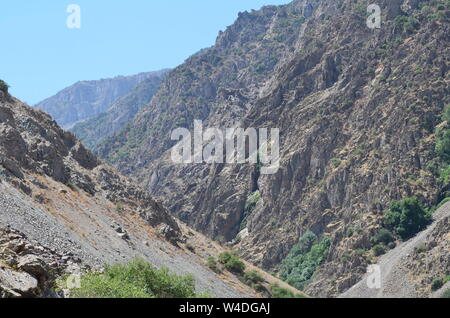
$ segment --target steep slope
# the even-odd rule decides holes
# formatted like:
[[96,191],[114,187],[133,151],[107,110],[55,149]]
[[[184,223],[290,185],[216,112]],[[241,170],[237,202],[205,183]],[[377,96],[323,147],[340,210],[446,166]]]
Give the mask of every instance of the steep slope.
[[61,126],[66,129],[73,127],[76,123],[93,118],[103,113],[117,100],[135,88],[139,84],[145,80],[150,79],[154,86],[150,89],[156,89],[167,72],[167,69],[162,71],[150,72],[129,76],[120,76],[113,78],[94,81],[81,81],[65,89],[37,104],[36,107],[50,114],[57,122]]
[[[6,90],[0,90],[0,291],[0,297],[53,296],[48,294],[49,277],[65,271],[68,267],[89,268],[98,268],[106,264],[125,261],[137,256],[142,257],[158,267],[163,266],[178,274],[194,274],[198,290],[222,297],[257,297],[256,292],[229,273],[216,274],[206,266],[206,257],[225,250],[221,247],[210,242],[173,218],[159,203],[155,201],[142,189],[93,156],[71,133],[63,131],[47,114],[27,106],[9,95]],[[194,240],[198,243],[195,248],[203,252],[195,254],[187,249],[185,243]]]
[[[257,11],[241,13],[235,24],[219,35],[216,45],[189,59],[169,75],[153,99],[126,128],[100,146],[97,153],[148,187],[172,212],[190,225],[214,238],[232,240],[242,227],[246,228],[237,246],[247,259],[270,270],[277,270],[292,248],[305,233],[312,231],[318,238],[330,238],[331,245],[324,261],[308,280],[307,292],[319,296],[335,296],[349,288],[362,277],[371,261],[371,238],[382,226],[383,212],[393,201],[416,195],[429,208],[443,198],[440,189],[445,187],[437,176],[440,164],[435,152],[437,126],[445,126],[441,119],[444,106],[449,103],[448,81],[449,1],[389,0],[380,1],[382,24],[380,29],[369,29],[366,24],[368,1],[338,0],[299,0],[280,7],[269,6]],[[281,128],[281,167],[275,175],[259,175],[256,165],[174,165],[170,159],[171,147],[170,132],[177,127],[193,128],[193,119],[204,120],[204,127]]]
[[[447,203],[435,213],[435,221],[429,228],[410,240],[401,244],[382,257],[377,264],[380,266],[381,281],[381,288],[371,288],[370,277],[366,277],[342,295],[342,297],[351,298],[421,298],[430,296],[433,292],[432,287],[432,280],[447,277],[450,269],[450,204]],[[447,288],[442,288],[443,292]]]
[[103,113],[98,116],[79,123],[70,129],[89,149],[95,149],[97,145],[101,143],[106,139],[119,131],[131,121],[132,121],[141,108],[148,104],[158,89],[166,73],[160,76],[153,76],[145,80],[127,94],[116,101]]

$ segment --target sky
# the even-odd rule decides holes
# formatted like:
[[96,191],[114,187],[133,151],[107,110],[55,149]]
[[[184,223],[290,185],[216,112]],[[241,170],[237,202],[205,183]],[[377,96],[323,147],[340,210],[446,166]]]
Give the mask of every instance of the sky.
[[[0,56],[0,78],[9,83],[11,94],[32,105],[81,80],[92,80],[175,67],[180,64],[187,58],[201,49],[213,45],[219,32],[234,22],[239,12],[254,9],[270,4],[277,5],[287,3],[291,0],[126,0],[15,0],[3,2],[0,9],[0,27],[1,33]],[[66,12],[71,3],[80,7],[80,28],[69,28],[67,22],[76,23],[74,11]]]

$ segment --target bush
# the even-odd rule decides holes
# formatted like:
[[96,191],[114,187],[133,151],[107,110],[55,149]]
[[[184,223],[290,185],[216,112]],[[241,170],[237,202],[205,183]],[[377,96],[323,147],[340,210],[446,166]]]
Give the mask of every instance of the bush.
[[218,257],[218,259],[221,264],[225,264],[233,257],[234,253],[230,252],[225,252],[221,253]]
[[5,82],[2,80],[0,80],[0,91],[2,91],[6,93],[8,93],[9,85]]
[[238,258],[237,257],[233,257],[225,264],[224,265],[225,269],[226,269],[231,272],[237,274],[242,274],[244,271],[246,267],[244,263]]
[[317,236],[311,232],[307,232],[291,250],[286,258],[282,261],[281,275],[281,279],[300,290],[302,290],[307,284],[314,274],[317,268],[326,258],[328,254],[329,248],[331,245],[331,238],[324,238],[322,241],[318,242]]
[[386,253],[386,249],[382,246],[381,245],[377,245],[375,246],[374,246],[372,250],[375,256],[377,256],[377,257],[382,255]]
[[252,270],[244,273],[243,279],[245,283],[251,286],[264,282],[264,278],[255,270]]
[[435,147],[435,152],[438,157],[444,162],[450,162],[450,130],[446,130],[440,135]]
[[221,272],[220,271],[216,260],[213,256],[209,256],[207,260],[207,266],[212,270],[217,273]]
[[427,213],[417,198],[406,198],[404,200],[392,203],[390,209],[386,211],[384,221],[386,228],[395,232],[401,239],[406,240],[412,237],[416,234],[424,229],[430,224],[432,219],[431,215]]
[[152,265],[141,259],[135,259],[126,264],[120,265],[107,266],[104,273],[95,273],[91,272],[84,275],[81,281],[81,288],[73,290],[71,296],[75,298],[177,298],[190,298],[197,297],[194,280],[191,275],[181,276],[170,274],[167,268],[157,269]]
[[225,252],[220,254],[218,258],[220,263],[224,265],[224,268],[233,273],[238,274],[243,274],[245,270],[245,265],[235,252]]
[[431,284],[431,287],[433,291],[436,291],[443,287],[444,283],[443,279],[439,278],[437,278],[433,280]]
[[305,296],[301,294],[294,294],[291,290],[284,288],[283,288],[276,284],[272,284],[274,285],[271,285],[270,289],[272,296],[272,298],[305,298]]
[[386,245],[386,246],[395,241],[395,239],[393,235],[389,230],[385,229],[381,229],[378,233],[374,235],[371,239],[372,244],[377,244],[382,243]]

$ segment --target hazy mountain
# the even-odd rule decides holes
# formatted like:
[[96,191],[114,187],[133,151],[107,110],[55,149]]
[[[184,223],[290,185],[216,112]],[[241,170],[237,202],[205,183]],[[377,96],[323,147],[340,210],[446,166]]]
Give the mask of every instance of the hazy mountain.
[[150,102],[153,96],[159,88],[161,83],[168,71],[163,71],[159,76],[152,76],[142,81],[138,86],[116,101],[103,113],[98,116],[79,123],[70,129],[83,143],[91,149],[93,149],[107,138],[119,131],[132,120],[141,108]]
[[157,86],[167,70],[143,73],[130,76],[119,76],[114,78],[89,81],[81,81],[65,89],[37,104],[36,107],[48,113],[56,120],[58,124],[67,129],[73,127],[76,123],[93,118],[105,112],[116,101],[137,87],[138,84],[148,79]]

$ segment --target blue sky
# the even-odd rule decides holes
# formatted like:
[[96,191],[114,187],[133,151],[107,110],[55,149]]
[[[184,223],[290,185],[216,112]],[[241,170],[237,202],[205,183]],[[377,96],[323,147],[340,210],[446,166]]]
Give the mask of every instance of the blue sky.
[[[199,49],[213,45],[219,31],[233,23],[240,11],[256,9],[268,4],[285,4],[291,0],[95,0],[16,0],[3,2],[0,11],[0,31],[2,29],[0,51],[0,79],[5,80],[11,87],[9,92],[31,105],[80,80],[90,80],[130,74],[177,66]],[[81,29],[67,29],[66,21],[69,14],[65,11],[70,4],[78,4],[81,9]]]

